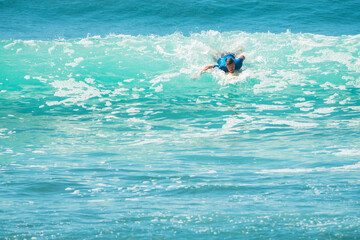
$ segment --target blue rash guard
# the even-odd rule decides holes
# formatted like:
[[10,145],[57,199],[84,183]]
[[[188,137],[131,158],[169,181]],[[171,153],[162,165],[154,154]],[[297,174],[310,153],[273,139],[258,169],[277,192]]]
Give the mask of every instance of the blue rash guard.
[[235,64],[235,70],[239,70],[242,66],[243,62],[244,59],[241,58],[235,59],[234,55],[230,54],[228,54],[218,59],[218,62],[217,60],[218,65],[214,65],[214,67],[216,67],[224,71],[224,72],[228,72],[228,70],[226,66],[226,61],[228,58],[232,58],[234,60]]

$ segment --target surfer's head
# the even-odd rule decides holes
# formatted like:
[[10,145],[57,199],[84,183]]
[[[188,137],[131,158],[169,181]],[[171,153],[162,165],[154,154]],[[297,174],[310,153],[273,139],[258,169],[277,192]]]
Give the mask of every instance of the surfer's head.
[[233,59],[232,58],[228,58],[227,60],[226,58],[226,66],[228,70],[230,73],[234,73],[235,71],[235,63]]

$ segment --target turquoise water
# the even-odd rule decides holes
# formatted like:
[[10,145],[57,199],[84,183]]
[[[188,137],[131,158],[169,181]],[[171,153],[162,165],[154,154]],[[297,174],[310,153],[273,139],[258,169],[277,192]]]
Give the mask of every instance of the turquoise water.
[[[358,12],[349,12],[349,8],[356,8],[356,2],[334,2],[325,9],[326,1],[316,2],[310,11],[306,2],[289,4],[248,2],[256,13],[244,12],[246,26],[229,27],[222,21],[213,26],[202,24],[221,14],[208,9],[229,9],[213,1],[167,3],[178,5],[179,16],[172,16],[173,8],[160,8],[147,3],[132,2],[114,7],[91,2],[82,5],[77,2],[16,2],[0,1],[0,16],[11,24],[0,27],[0,239],[290,239],[358,239],[360,226],[360,140],[360,37],[357,24],[351,21],[350,16],[356,19]],[[246,58],[241,73],[230,75],[214,69],[200,75],[200,70],[206,65],[215,63],[212,56],[227,51],[233,52],[241,49]],[[127,14],[140,17],[128,26],[122,18],[132,5],[138,7]],[[274,6],[278,17],[258,14]],[[324,14],[335,9],[334,19],[324,23]],[[20,17],[31,19],[22,29],[18,25]],[[305,11],[309,20],[310,26],[303,24]],[[59,31],[61,24],[68,27],[63,32]],[[101,13],[106,10],[109,23]],[[110,19],[118,29],[113,32]],[[349,17],[339,20],[348,10]],[[234,10],[239,10],[242,4],[236,4]],[[78,6],[82,11],[69,10]],[[138,13],[139,9],[153,9]],[[52,19],[45,14],[59,16]],[[258,26],[265,18],[266,24]],[[41,15],[46,21],[39,22]]]
[[[98,237],[102,239],[123,238],[284,238],[357,238],[359,233],[359,112],[360,63],[358,59],[360,36],[329,37],[320,35],[284,33],[280,34],[231,32],[225,33],[211,31],[186,37],[180,34],[164,36],[115,36],[45,41],[3,40],[0,45],[2,60],[0,137],[1,153],[1,222],[4,227],[0,234],[6,238],[63,238],[86,239]],[[227,45],[231,46],[229,50],[242,48],[247,58],[241,73],[234,77],[215,70],[198,76],[199,69],[212,61],[211,53]]]

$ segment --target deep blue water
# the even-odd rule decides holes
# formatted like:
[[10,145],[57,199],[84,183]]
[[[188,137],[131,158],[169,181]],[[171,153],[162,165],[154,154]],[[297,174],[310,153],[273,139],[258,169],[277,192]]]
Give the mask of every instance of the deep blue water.
[[[91,1],[0,1],[0,239],[295,239],[359,239],[360,219],[360,26],[359,1],[248,1],[244,2],[196,1]],[[214,69],[200,75],[200,70],[206,65],[215,63],[214,57],[223,52],[240,52],[246,56],[242,71],[234,75]]]
[[16,1],[0,0],[0,39],[42,39],[86,37],[87,34],[105,36],[110,33],[137,35],[165,35],[180,32],[186,34],[210,30],[223,31],[268,32],[280,33],[289,30],[295,33],[314,33],[326,35],[352,35],[360,33],[360,2],[355,0],[339,1],[324,0],[314,1],[309,0],[293,1],[219,1],[205,0],[195,1],[189,0],[167,1],[137,1],[133,0],[125,1],[108,0],[104,1],[76,1],[66,0],[42,1],[38,0],[32,1]]

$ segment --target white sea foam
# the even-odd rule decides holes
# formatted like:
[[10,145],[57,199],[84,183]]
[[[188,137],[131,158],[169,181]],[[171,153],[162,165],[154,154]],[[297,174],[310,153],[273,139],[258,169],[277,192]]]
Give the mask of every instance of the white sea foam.
[[360,156],[360,149],[340,149],[340,152],[337,152],[333,153],[334,155],[339,156]]
[[321,114],[328,114],[334,112],[334,109],[335,111],[336,107],[328,107],[326,108],[322,108],[316,109],[315,108],[314,113]]
[[79,65],[79,63],[83,61],[85,59],[82,57],[78,57],[80,58],[76,58],[75,57],[74,62],[64,64],[67,66],[75,67]]
[[5,49],[9,49],[14,46],[15,46],[17,42],[15,42],[17,41],[10,43],[4,46]]
[[158,83],[163,82],[167,82],[171,80],[171,79],[180,75],[180,73],[165,73],[163,74],[162,74],[151,80],[150,79],[150,83],[154,84],[153,85],[153,86]]
[[265,110],[272,110],[281,111],[285,110],[289,108],[288,106],[280,105],[273,105],[257,104],[252,104],[252,106],[257,108],[258,109],[255,111],[260,111],[261,112]]
[[240,119],[236,117],[233,117],[225,119],[226,123],[222,126],[222,129],[227,130],[234,129],[234,125],[235,126],[243,122],[245,120],[241,119]]
[[130,114],[135,114],[140,112],[140,108],[136,108],[132,107],[130,108],[129,108],[125,111]]
[[50,101],[46,102],[48,106],[50,106],[63,103],[66,104],[72,104],[80,101],[84,101],[90,98],[95,97],[101,97],[102,93],[101,91],[96,88],[92,86],[90,86],[84,82],[80,81],[75,81],[75,79],[71,78],[68,80],[63,81],[57,80],[56,80],[50,84],[57,90],[54,95],[56,96],[63,97],[68,97],[61,101]]
[[358,163],[350,165],[343,165],[345,166],[326,168],[327,167],[307,168],[292,168],[276,169],[272,169],[262,170],[255,173],[262,174],[267,174],[286,173],[302,173],[321,172],[334,172],[351,171],[360,168],[360,162],[358,162]]
[[55,49],[56,45],[53,46],[48,49],[48,53],[51,54],[54,49]]
[[36,79],[40,81],[45,83],[45,81],[46,83],[48,79],[41,76],[37,77],[33,77],[31,78]]
[[90,84],[93,84],[95,80],[94,78],[85,78],[85,81]]
[[305,102],[296,103],[295,106],[295,107],[300,108],[301,108],[305,107],[310,108],[312,109],[315,103],[314,101],[307,101]]
[[82,45],[84,45],[82,46],[88,47],[92,46],[94,44],[93,41],[92,41],[88,38],[84,38],[82,39],[76,43]]

